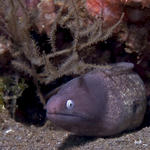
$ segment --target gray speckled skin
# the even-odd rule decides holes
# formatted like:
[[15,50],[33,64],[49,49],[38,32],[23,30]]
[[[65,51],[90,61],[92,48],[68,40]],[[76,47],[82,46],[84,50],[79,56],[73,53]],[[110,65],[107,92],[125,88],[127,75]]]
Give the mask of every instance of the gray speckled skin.
[[[46,106],[47,114],[47,118],[49,119],[57,125],[67,130],[79,135],[94,136],[110,136],[115,135],[123,131],[133,129],[137,127],[142,123],[146,108],[146,101],[145,90],[143,82],[137,73],[132,72],[133,64],[124,62],[113,65],[109,68],[105,69],[97,69],[90,72],[86,74],[74,79],[63,85],[56,95],[52,96],[48,101]],[[70,109],[66,108],[66,103],[69,98],[74,102],[74,106]]]

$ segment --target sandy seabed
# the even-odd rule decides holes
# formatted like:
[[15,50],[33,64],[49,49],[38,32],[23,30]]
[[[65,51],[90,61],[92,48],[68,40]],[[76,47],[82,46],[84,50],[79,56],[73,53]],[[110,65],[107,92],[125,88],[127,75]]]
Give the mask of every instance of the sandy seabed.
[[50,123],[48,122],[42,127],[37,127],[32,125],[30,126],[25,125],[21,123],[19,123],[10,118],[10,117],[6,110],[3,110],[0,114],[0,150],[150,150],[150,127],[146,127],[141,129],[140,130],[128,133],[125,133],[119,136],[111,138],[105,138],[85,137],[81,137],[73,135],[68,132],[58,129],[50,127]]

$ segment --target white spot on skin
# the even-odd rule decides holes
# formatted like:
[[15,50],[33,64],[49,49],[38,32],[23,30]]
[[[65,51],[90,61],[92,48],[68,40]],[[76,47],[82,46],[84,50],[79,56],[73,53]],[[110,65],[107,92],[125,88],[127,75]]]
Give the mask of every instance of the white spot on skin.
[[139,145],[137,144],[142,144],[142,140],[138,139],[140,140],[136,140],[135,139],[134,144]]
[[11,132],[13,132],[15,131],[11,129],[7,129],[5,132],[5,134],[7,134]]
[[143,144],[143,146],[147,147],[149,145],[147,144]]

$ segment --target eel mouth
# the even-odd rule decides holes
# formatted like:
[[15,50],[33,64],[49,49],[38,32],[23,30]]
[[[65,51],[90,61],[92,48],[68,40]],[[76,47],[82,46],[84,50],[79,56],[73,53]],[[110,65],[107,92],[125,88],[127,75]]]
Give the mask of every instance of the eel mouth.
[[66,119],[64,118],[73,119],[82,119],[86,120],[88,119],[84,116],[77,114],[74,115],[72,114],[58,113],[48,113],[47,111],[47,118],[51,120],[51,119],[54,120],[52,119],[57,119],[61,118],[64,119],[62,118]]

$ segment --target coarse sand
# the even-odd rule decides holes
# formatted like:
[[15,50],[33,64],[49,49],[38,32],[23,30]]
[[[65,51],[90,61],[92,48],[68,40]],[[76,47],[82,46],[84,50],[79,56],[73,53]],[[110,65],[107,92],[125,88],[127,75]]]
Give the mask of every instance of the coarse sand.
[[61,130],[55,127],[50,127],[53,125],[48,121],[44,126],[40,127],[37,127],[32,125],[28,126],[24,124],[20,123],[17,122],[13,120],[5,109],[0,113],[0,150],[150,150],[150,127],[145,127],[139,130],[133,132],[127,133],[122,134],[118,136],[109,138],[85,137],[81,137],[73,135],[70,133],[66,131]]

